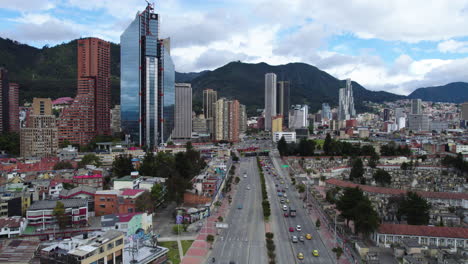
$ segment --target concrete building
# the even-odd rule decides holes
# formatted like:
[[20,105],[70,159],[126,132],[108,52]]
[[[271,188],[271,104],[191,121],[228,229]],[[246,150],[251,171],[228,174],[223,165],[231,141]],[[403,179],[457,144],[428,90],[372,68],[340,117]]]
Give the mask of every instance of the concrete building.
[[282,115],[278,115],[274,117],[273,116],[272,123],[272,133],[278,132],[282,132],[283,130],[283,117]]
[[154,6],[148,3],[145,9],[137,14],[134,19],[120,36],[121,75],[121,119],[123,132],[129,136],[130,140],[140,146],[145,146],[152,149],[170,140],[174,127],[175,95],[175,67],[170,54],[170,39],[160,39],[160,30],[161,22],[159,14],[154,12]]
[[56,117],[52,114],[51,99],[49,98],[33,98],[32,114],[29,117],[27,127],[21,128],[20,133],[20,148],[21,156],[26,157],[49,157],[57,155],[58,145],[58,130],[56,124]]
[[192,132],[192,86],[188,83],[175,83],[175,95],[176,99],[175,108],[175,113],[174,122],[175,120],[174,131],[172,137],[175,139],[190,139]]
[[241,104],[240,103],[239,114],[239,132],[241,133],[245,133],[247,130],[247,119],[246,106]]
[[195,116],[193,117],[192,126],[193,132],[197,134],[208,134],[207,120],[205,118],[203,114],[199,114],[201,115]]
[[418,115],[422,114],[422,103],[421,99],[412,99],[411,102],[411,114],[414,115]]
[[348,120],[355,117],[356,113],[354,105],[354,100],[351,79],[348,78],[346,81],[346,87],[339,90],[339,99],[338,116],[338,120]]
[[124,263],[124,233],[116,230],[109,230],[105,232],[100,232],[90,236],[88,234],[74,237],[53,244],[40,250],[40,263],[66,264],[72,263],[75,264],[111,263]]
[[111,120],[111,124],[110,122],[111,129],[111,133],[114,135],[118,133],[122,132],[121,125],[121,110],[120,105],[116,105],[110,110],[111,112],[111,116],[110,114]]
[[289,122],[288,126],[290,129],[294,129],[299,128],[308,127],[308,106],[306,105],[293,105],[290,110],[289,113]]
[[137,212],[136,205],[136,199],[146,190],[136,189],[125,189],[123,190],[108,190],[96,191],[94,199],[95,207],[95,215],[100,216],[108,214],[121,214],[132,213]]
[[468,120],[468,102],[466,102],[461,105],[461,118],[459,119],[464,120]]
[[414,131],[430,131],[429,121],[429,117],[428,115],[420,114],[410,114],[408,117],[408,129]]
[[395,114],[395,120],[399,120],[399,118],[404,117],[405,117],[404,108],[395,108],[394,112]]
[[274,133],[273,134],[273,142],[277,142],[283,137],[284,137],[286,142],[289,143],[297,142],[296,141],[296,132],[276,132]]
[[87,224],[89,215],[88,212],[88,202],[83,199],[66,199],[62,200],[43,200],[34,202],[26,211],[26,217],[29,226],[33,226],[41,228],[46,228],[53,227],[56,223],[55,215],[53,217],[53,211],[58,201],[64,204],[65,210],[65,214],[70,217],[70,222],[69,220],[68,226],[83,226]]
[[214,120],[215,126],[214,140],[218,141],[222,140],[226,140],[231,142],[235,142],[239,141],[239,116],[240,106],[239,101],[235,100],[231,100],[229,101],[224,98],[220,98],[215,104],[215,116]]
[[26,219],[22,217],[18,216],[14,216],[16,217],[10,217],[0,218],[0,230],[0,237],[2,237],[11,238],[20,236],[21,234],[25,229],[27,225]]
[[268,73],[266,74],[265,75],[265,106],[264,110],[265,118],[265,130],[267,131],[271,131],[272,127],[272,117],[277,115],[277,111],[276,107],[277,103],[276,95],[277,87],[277,78],[276,74],[272,73]]
[[97,38],[78,39],[77,59],[78,57],[77,74],[78,84],[77,95],[70,106],[62,110],[61,115],[58,121],[59,133],[59,138],[60,142],[66,141],[77,144],[84,145],[88,144],[96,135],[110,135],[110,105],[111,101],[110,82],[110,43]]
[[0,66],[0,133],[5,132],[19,132],[19,85],[15,83],[9,83],[8,74],[8,70]]
[[203,92],[203,113],[206,120],[208,131],[211,134],[215,132],[215,125],[214,121],[215,113],[215,106],[214,104],[218,101],[217,92],[212,89],[205,89]]
[[12,132],[19,132],[19,85],[15,83],[9,83],[9,111],[8,109],[9,115],[9,131]]
[[278,81],[277,86],[276,94],[277,100],[277,104],[276,108],[277,112],[277,115],[282,115],[283,117],[283,126],[287,127],[288,121],[288,112],[290,108],[290,82],[288,81]]
[[402,129],[406,127],[406,118],[404,117],[399,117],[396,121],[397,127],[398,129]]
[[385,122],[390,120],[390,109],[386,108],[383,110],[383,121]]

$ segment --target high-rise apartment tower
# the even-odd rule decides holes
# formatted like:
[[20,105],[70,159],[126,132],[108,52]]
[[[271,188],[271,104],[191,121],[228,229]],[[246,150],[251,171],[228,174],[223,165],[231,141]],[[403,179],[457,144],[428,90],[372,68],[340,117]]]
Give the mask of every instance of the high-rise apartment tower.
[[272,127],[272,118],[277,115],[276,114],[277,112],[276,108],[277,102],[276,98],[277,84],[277,77],[275,73],[269,73],[265,74],[265,107],[264,111],[265,117],[265,130],[267,131],[271,131]]
[[356,110],[355,112],[353,93],[351,79],[348,78],[346,81],[346,87],[339,90],[339,97],[338,118],[340,120],[348,120],[355,117],[356,115]]
[[192,131],[192,89],[191,84],[187,83],[175,83],[175,97],[176,101],[175,106],[175,125],[173,135],[172,135],[174,139],[190,139]]

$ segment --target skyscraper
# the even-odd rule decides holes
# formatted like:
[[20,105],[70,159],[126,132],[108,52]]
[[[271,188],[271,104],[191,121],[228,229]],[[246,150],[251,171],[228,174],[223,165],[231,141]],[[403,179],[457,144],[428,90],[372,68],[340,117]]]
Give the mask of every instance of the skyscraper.
[[176,100],[175,107],[175,125],[174,129],[173,138],[178,139],[190,139],[192,131],[192,89],[191,84],[187,83],[175,83],[175,96]]
[[205,89],[203,92],[203,113],[205,117],[208,130],[208,133],[214,133],[215,129],[214,128],[215,106],[214,105],[218,99],[217,98],[217,92],[212,89]]
[[340,120],[348,120],[355,117],[356,113],[354,105],[353,91],[352,88],[351,79],[348,78],[346,81],[346,87],[339,90],[339,97],[338,118]]
[[331,109],[328,103],[323,103],[322,106],[322,120],[326,120],[328,121],[332,120],[332,114]]
[[8,132],[9,128],[9,117],[10,119],[9,112],[9,86],[8,73],[7,69],[0,67],[0,133]]
[[240,119],[240,106],[239,101],[235,100],[227,100],[224,98],[219,98],[215,104],[214,102],[215,107],[214,128],[215,128],[214,135],[214,140],[218,141],[223,140],[234,142],[239,141],[240,125],[239,123]]
[[58,148],[58,130],[56,126],[56,118],[52,111],[52,102],[50,98],[33,98],[32,114],[29,117],[29,121],[26,127],[20,129],[20,148],[21,156],[26,157],[46,157],[55,156]]
[[144,11],[138,13],[135,18],[120,37],[121,47],[121,120],[123,132],[130,136],[131,140],[141,146],[145,145],[152,148],[169,140],[174,127],[175,83],[175,70],[170,54],[170,39],[159,39],[159,28],[160,22],[159,15],[155,13],[152,5],[148,4]]
[[239,132],[242,133],[246,132],[247,130],[247,119],[246,106],[241,104],[240,103],[239,112]]
[[412,99],[411,102],[411,114],[414,115],[418,115],[422,113],[422,105],[421,107],[422,102],[421,99]]
[[97,38],[78,39],[77,59],[78,63],[77,68],[77,95],[71,105],[63,110],[58,122],[59,132],[59,140],[83,145],[87,144],[97,135],[110,135],[110,43]]
[[15,83],[9,83],[9,131],[12,132],[19,132],[19,85]]
[[390,119],[390,109],[386,108],[383,110],[383,119],[384,123],[385,121],[389,121]]
[[278,81],[277,86],[276,96],[277,98],[277,104],[276,108],[277,112],[277,115],[282,115],[283,117],[283,126],[286,126],[288,123],[288,112],[290,108],[290,82],[288,81]]
[[265,111],[264,109],[265,115],[265,130],[267,131],[271,131],[272,127],[272,118],[274,115],[275,117],[277,112],[276,107],[277,102],[276,97],[276,92],[277,78],[276,74],[272,73],[268,73],[266,74],[265,75]]

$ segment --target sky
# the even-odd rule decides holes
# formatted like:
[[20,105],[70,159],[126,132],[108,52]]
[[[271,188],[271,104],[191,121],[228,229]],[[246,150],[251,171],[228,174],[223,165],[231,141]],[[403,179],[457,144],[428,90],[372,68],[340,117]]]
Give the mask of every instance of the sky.
[[[160,37],[171,37],[171,53],[178,72],[195,72],[215,69],[231,61],[238,61],[253,63],[264,62],[274,65],[301,62],[313,65],[340,79],[351,78],[370,90],[380,90],[407,95],[417,88],[440,85],[458,81],[468,81],[468,0],[387,0],[383,1],[367,0],[161,0],[155,2],[155,10],[161,16]],[[137,13],[146,7],[145,0],[0,0],[0,37],[13,39],[35,47],[52,46],[81,37],[98,37],[119,44],[120,35],[134,18]]]

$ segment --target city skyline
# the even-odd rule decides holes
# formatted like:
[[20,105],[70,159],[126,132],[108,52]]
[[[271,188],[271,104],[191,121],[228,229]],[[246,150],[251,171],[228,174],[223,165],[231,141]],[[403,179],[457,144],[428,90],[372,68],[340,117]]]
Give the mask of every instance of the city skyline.
[[[230,61],[265,62],[276,65],[291,62],[303,62],[312,64],[341,79],[349,77],[373,90],[385,90],[406,95],[415,88],[444,84],[456,81],[468,81],[467,75],[458,69],[466,67],[467,35],[462,29],[468,25],[468,18],[464,16],[466,1],[447,3],[441,0],[428,5],[420,1],[403,4],[399,1],[390,1],[385,5],[376,5],[371,2],[346,2],[345,8],[335,8],[326,1],[311,2],[303,0],[292,2],[276,0],[273,5],[266,5],[262,0],[246,1],[227,0],[197,4],[187,0],[158,1],[157,10],[172,24],[162,30],[163,37],[172,36],[174,41],[173,54],[179,72],[189,72],[216,68]],[[86,0],[81,2],[73,1],[60,2],[55,0],[31,1],[26,6],[17,1],[3,0],[1,10],[0,37],[6,37],[39,47],[57,44],[81,37],[93,36],[118,43],[120,34],[131,20],[141,4],[141,0],[117,1],[109,4],[105,1],[95,2]],[[427,17],[442,18],[442,23],[429,22],[432,30],[422,30],[418,21],[427,21]],[[369,17],[374,23],[367,23],[360,18],[362,13],[379,14]],[[267,14],[276,9],[283,10],[282,15],[273,19]],[[193,32],[196,27],[201,34],[187,34],[184,32]],[[250,15],[255,14],[255,19]]]

